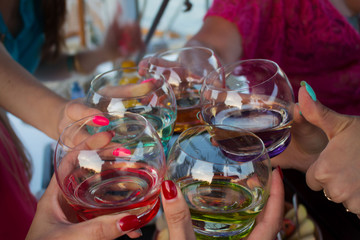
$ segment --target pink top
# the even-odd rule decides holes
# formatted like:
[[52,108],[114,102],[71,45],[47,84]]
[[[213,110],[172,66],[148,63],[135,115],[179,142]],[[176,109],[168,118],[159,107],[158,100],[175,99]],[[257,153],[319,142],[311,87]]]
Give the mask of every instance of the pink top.
[[[25,173],[24,167],[19,156],[16,151],[15,145],[12,142],[9,133],[0,120],[0,195],[1,193],[0,202],[1,215],[0,220],[0,239],[24,240],[28,231],[36,211],[36,205],[37,203],[35,198],[31,193],[29,187],[29,181]],[[2,139],[7,139],[5,144]],[[6,144],[9,147],[5,147]]]
[[286,73],[292,85],[296,96],[300,85],[300,81],[305,80],[311,85],[320,101],[337,112],[349,114],[360,115],[360,35],[355,29],[333,6],[328,0],[214,0],[214,1],[206,16],[220,16],[236,24],[242,39],[243,59],[263,58],[275,61]]

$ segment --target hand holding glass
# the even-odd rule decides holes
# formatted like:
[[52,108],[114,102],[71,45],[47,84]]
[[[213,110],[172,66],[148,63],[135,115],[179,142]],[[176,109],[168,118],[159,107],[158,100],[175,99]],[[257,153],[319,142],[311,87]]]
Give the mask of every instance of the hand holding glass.
[[142,69],[144,76],[138,74],[139,68],[120,68],[103,73],[97,76],[92,81],[86,97],[86,105],[93,107],[105,112],[117,111],[122,112],[131,112],[140,114],[150,121],[162,140],[163,146],[166,147],[169,140],[172,135],[176,117],[176,102],[174,94],[171,88],[162,75],[153,73],[147,69]]
[[290,142],[290,129],[293,118],[294,96],[292,88],[285,74],[276,63],[269,60],[259,59],[240,61],[222,67],[211,73],[205,78],[201,91],[201,102],[202,106],[201,115],[203,121],[209,124],[221,124],[230,125],[248,130],[257,134],[263,141],[269,153],[270,157],[274,157],[284,151]]
[[175,93],[177,106],[177,116],[175,128],[174,132],[180,132],[192,126],[201,124],[196,114],[200,111],[200,90],[204,77],[212,71],[216,69],[220,66],[220,63],[211,49],[200,47],[183,47],[185,48],[174,49],[156,54],[154,57],[149,58],[148,63],[150,69],[160,74],[164,75]]
[[79,222],[106,214],[127,213],[137,215],[142,226],[149,222],[158,212],[160,205],[159,195],[161,183],[165,173],[165,157],[163,148],[157,134],[149,122],[140,115],[132,113],[112,113],[103,113],[109,120],[109,124],[103,127],[92,123],[93,115],[73,123],[65,128],[58,141],[55,152],[54,164],[56,178],[65,198],[76,212]]
[[177,183],[181,190],[189,207],[195,231],[200,239],[212,239],[216,236],[220,239],[236,239],[246,236],[252,229],[256,216],[263,208],[268,198],[270,186],[271,170],[270,160],[262,140],[254,134],[235,127],[220,125],[200,125],[186,130],[178,138],[171,149],[168,158],[168,164],[167,177]]

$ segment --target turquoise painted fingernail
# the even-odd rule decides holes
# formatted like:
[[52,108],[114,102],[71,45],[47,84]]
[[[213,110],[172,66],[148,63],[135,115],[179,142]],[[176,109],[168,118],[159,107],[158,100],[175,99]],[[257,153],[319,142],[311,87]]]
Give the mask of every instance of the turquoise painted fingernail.
[[308,93],[314,102],[315,101],[317,100],[316,95],[314,91],[310,85],[305,81],[301,81],[300,85],[303,86],[305,86]]

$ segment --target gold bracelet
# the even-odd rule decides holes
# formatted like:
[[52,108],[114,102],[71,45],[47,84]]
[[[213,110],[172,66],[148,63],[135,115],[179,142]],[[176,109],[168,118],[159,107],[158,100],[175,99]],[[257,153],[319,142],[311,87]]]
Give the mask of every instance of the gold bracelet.
[[74,70],[79,73],[82,74],[87,74],[87,72],[81,67],[79,59],[77,54],[75,55],[74,56]]

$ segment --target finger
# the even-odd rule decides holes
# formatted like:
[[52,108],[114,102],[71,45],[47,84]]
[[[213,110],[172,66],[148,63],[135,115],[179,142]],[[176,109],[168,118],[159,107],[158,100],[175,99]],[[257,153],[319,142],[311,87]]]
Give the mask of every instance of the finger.
[[[317,191],[324,189],[326,190],[326,194],[330,197],[332,201],[340,203],[348,199],[360,189],[359,184],[360,177],[358,173],[358,147],[352,145],[348,148],[343,144],[346,140],[342,138],[338,139],[335,139],[330,142],[326,148],[320,155],[316,162],[314,162],[306,172],[306,178],[307,184],[312,190]],[[351,137],[347,136],[345,137],[349,138]]]
[[295,139],[296,138],[303,139],[301,140],[308,143],[301,146],[304,148],[302,150],[308,154],[319,154],[326,146],[328,142],[328,139],[324,131],[320,128],[307,121],[303,116],[298,104],[295,105],[294,112],[294,121],[292,126],[291,133]]
[[99,94],[107,97],[108,98],[131,98],[143,96],[151,92],[155,88],[155,84],[151,81],[148,81],[144,80],[144,81],[138,84],[130,84],[118,86],[110,86],[103,88],[99,90]]
[[351,197],[344,202],[343,201],[344,208],[345,206],[346,211],[351,212],[358,215],[360,214],[360,191],[359,190],[355,192],[354,192]]
[[138,64],[138,74],[141,76],[145,76],[147,74],[148,70],[150,64],[149,63],[151,57],[146,57],[142,59]]
[[136,215],[120,214],[115,215],[106,215],[102,216],[89,220],[76,224],[72,225],[68,228],[65,236],[63,236],[63,239],[79,239],[98,240],[96,239],[112,240],[117,238],[125,234],[132,238],[137,238],[142,235],[141,230],[138,230],[141,224]]
[[321,181],[321,179],[325,179],[327,178],[322,176],[325,175],[321,172],[322,170],[318,168],[318,162],[314,162],[308,169],[306,172],[306,182],[310,189],[317,191],[322,190],[324,187],[324,181]]
[[103,126],[108,124],[108,120],[103,116],[101,111],[97,109],[93,108],[91,108],[83,104],[81,99],[77,99],[69,102],[65,105],[65,108],[63,112],[62,118],[59,123],[58,125],[59,133],[61,134],[66,127],[67,127],[74,122],[75,122],[89,116],[93,116],[95,117],[91,120],[93,121],[88,121],[86,124],[93,126],[99,126],[97,125]]
[[75,150],[81,150],[85,149],[86,150],[103,148],[110,143],[113,136],[113,131],[105,131],[96,133],[92,135],[89,132],[86,128],[86,126],[79,126],[75,125],[68,128],[60,138],[59,144]]
[[90,108],[82,103],[81,100],[82,99],[78,99],[70,102],[66,105],[65,112],[65,116],[67,116],[71,121],[75,121],[79,120],[88,116],[99,114],[101,117],[101,111],[97,109],[93,108]]
[[162,68],[166,68],[181,67],[182,65],[175,59],[172,61],[167,60],[157,57],[151,57],[147,59],[151,67],[150,66],[151,70],[153,66],[155,68],[157,67]]
[[301,171],[306,172],[309,167],[314,163],[319,156],[320,153],[324,150],[328,143],[328,139],[324,131],[309,122],[303,117],[298,104],[294,105],[294,116],[292,125],[291,130],[291,140],[290,144],[286,150],[281,154],[271,159],[272,164],[275,166],[279,165],[283,168],[294,168]]
[[54,174],[46,190],[38,202],[35,216],[33,220],[26,239],[40,239],[40,235],[47,234],[39,230],[46,228],[48,232],[53,231],[50,229],[60,229],[61,226],[56,225],[60,223],[62,225],[70,223],[68,218],[62,207],[65,206],[64,210],[65,209],[74,212],[71,208],[65,201],[59,202],[59,200],[62,196],[62,194],[56,180],[55,176]]
[[333,138],[335,136],[345,128],[346,128],[349,122],[345,116],[337,113],[328,108],[320,103],[316,98],[316,96],[310,85],[303,81],[302,84],[303,85],[299,90],[299,103],[302,114],[306,119],[308,121],[316,126],[320,128],[325,132],[329,139]]
[[[114,239],[126,233],[129,237],[134,238],[141,236],[141,231],[136,230],[141,224],[135,215],[120,214],[118,215],[108,215],[99,217],[80,223],[71,226],[69,230],[67,230],[69,239],[82,239],[86,236],[86,239]],[[39,202],[36,218],[40,218],[39,213],[41,214],[46,213],[46,217],[41,219],[41,221],[34,221],[34,223],[44,224],[44,220],[50,224],[61,225],[70,223],[62,210],[69,210],[69,206],[66,202],[62,202],[65,206],[60,207],[59,197],[62,196],[55,177],[53,176],[46,191]],[[36,229],[36,225],[32,228]],[[65,235],[63,239],[66,239]]]
[[170,239],[173,240],[179,240],[188,239],[186,240],[196,239],[195,236],[192,225],[190,213],[189,209],[178,187],[171,181],[167,180],[162,183],[162,202],[167,222],[169,231]]
[[66,218],[61,209],[61,205],[57,202],[62,193],[61,192],[56,179],[55,175],[53,175],[46,190],[40,199],[37,206],[37,214],[43,212],[51,214],[50,217],[56,215],[54,216],[58,216],[61,219],[65,220]]
[[247,240],[256,240],[260,239],[265,240],[273,240],[278,232],[280,231],[282,225],[282,221],[284,213],[284,188],[282,180],[282,174],[277,167],[273,172],[272,177],[270,194],[269,198],[265,207],[259,215],[256,221],[256,225],[254,229],[249,236]]

